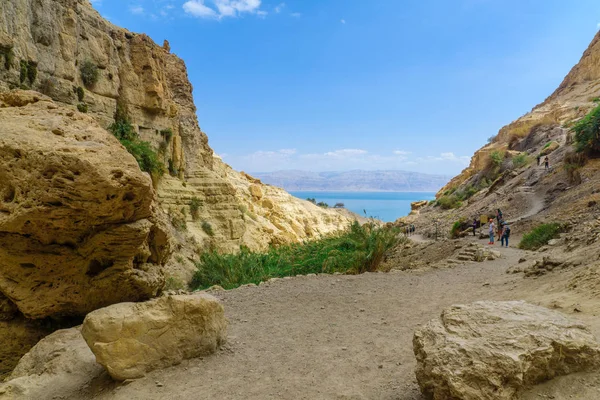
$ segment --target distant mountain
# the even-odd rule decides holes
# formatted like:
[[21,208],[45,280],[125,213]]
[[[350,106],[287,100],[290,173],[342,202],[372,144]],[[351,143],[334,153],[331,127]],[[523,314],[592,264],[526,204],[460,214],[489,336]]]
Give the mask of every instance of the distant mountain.
[[350,192],[373,191],[420,192],[436,192],[448,182],[450,177],[446,176],[425,174],[421,173],[395,170],[375,171],[358,170],[339,172],[314,172],[295,170],[287,170],[265,173],[256,173],[250,174],[265,183],[284,188],[287,191],[346,191]]

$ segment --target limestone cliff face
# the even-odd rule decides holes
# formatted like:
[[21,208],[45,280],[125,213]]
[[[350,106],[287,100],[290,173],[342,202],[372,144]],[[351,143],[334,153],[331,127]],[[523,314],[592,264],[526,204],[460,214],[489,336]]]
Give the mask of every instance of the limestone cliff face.
[[[314,211],[319,216],[325,212],[316,208],[299,215],[287,214],[286,218],[296,222],[275,229],[270,221],[264,228],[254,229],[261,222],[250,221],[245,213],[244,195],[224,170],[223,163],[214,157],[207,138],[198,125],[192,91],[184,62],[171,52],[167,41],[159,47],[146,35],[132,33],[105,20],[94,10],[88,0],[13,0],[0,3],[0,90],[26,86],[49,95],[56,101],[73,106],[82,103],[87,104],[89,114],[105,127],[110,126],[118,102],[126,105],[132,121],[142,140],[150,142],[171,172],[161,180],[157,188],[161,206],[182,231],[178,236],[184,246],[196,245],[204,249],[211,247],[226,251],[235,251],[242,244],[263,248],[269,243],[302,239],[313,235],[297,235],[297,226],[304,226],[307,215]],[[330,218],[319,220],[322,227],[302,232],[315,233],[339,229],[341,220],[350,221],[330,211]],[[80,69],[87,63],[98,67],[98,79],[96,84],[85,86]],[[190,205],[193,200],[201,206],[191,215]],[[83,99],[78,98],[78,88],[83,89]],[[258,230],[268,237],[254,237]],[[32,70],[37,72],[32,82],[29,77]],[[25,76],[20,72],[25,65]]]
[[548,126],[565,123],[584,116],[598,104],[592,101],[600,96],[600,31],[594,38],[577,65],[572,68],[559,87],[542,103],[533,108],[530,112],[501,129],[493,142],[483,147],[475,153],[469,166],[461,174],[457,176],[445,187],[441,189],[438,196],[450,188],[458,186],[484,168],[489,154],[495,150],[504,150],[509,149],[511,145],[526,138],[533,128],[537,126]]

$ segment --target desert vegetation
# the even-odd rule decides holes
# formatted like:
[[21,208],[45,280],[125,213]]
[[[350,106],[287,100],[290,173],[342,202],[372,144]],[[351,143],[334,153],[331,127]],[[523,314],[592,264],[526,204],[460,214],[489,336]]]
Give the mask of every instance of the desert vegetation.
[[87,60],[82,65],[80,69],[81,77],[82,81],[86,87],[90,88],[96,84],[99,79],[99,71],[97,65],[91,61]]
[[536,227],[532,230],[524,235],[520,243],[519,244],[519,248],[525,250],[536,250],[547,244],[551,240],[557,238],[562,231],[562,226],[558,223],[550,223],[546,224],[543,224]]
[[155,182],[164,174],[164,166],[160,161],[156,153],[148,142],[142,141],[132,125],[128,116],[126,108],[123,104],[119,103],[115,112],[114,119],[114,123],[110,125],[108,129],[116,136],[123,145],[135,158],[139,165],[141,170],[150,173]]
[[571,130],[574,133],[575,145],[577,152],[584,153],[590,156],[596,156],[600,155],[600,106],[598,106],[572,127]]
[[210,252],[202,254],[197,265],[198,269],[191,284],[192,289],[203,289],[215,285],[219,285],[226,289],[232,289],[248,283],[258,284],[271,278],[278,278],[315,273],[332,273],[357,274],[376,271],[383,260],[386,252],[403,239],[398,234],[397,228],[380,227],[370,224],[361,225],[355,222],[344,232],[313,241],[271,248],[266,252],[254,252],[243,246],[238,254],[221,254],[217,252]]

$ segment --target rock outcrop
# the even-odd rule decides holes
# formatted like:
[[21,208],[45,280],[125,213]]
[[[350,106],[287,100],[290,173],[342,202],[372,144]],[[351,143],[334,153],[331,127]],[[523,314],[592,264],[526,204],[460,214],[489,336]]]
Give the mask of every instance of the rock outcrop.
[[81,335],[80,328],[72,328],[54,332],[43,339],[30,350],[19,362],[5,384],[0,385],[0,397],[5,396],[10,399],[48,399],[55,398],[65,391],[75,391],[79,390],[104,372],[103,367],[95,361],[94,356]]
[[87,315],[82,328],[82,334],[89,346],[96,356],[97,361],[104,366],[114,379],[123,380],[143,377],[148,371],[177,364],[183,360],[212,353],[225,341],[227,324],[222,306],[215,297],[205,294],[186,295],[165,296],[143,303],[123,303],[97,310]]
[[15,92],[8,97],[0,95],[0,121],[3,131],[0,141],[0,274],[0,292],[27,317],[33,319],[79,315],[116,302],[144,300],[155,296],[165,283],[161,267],[169,256],[168,237],[161,225],[151,181],[148,175],[141,172],[135,160],[112,135],[97,125],[93,118],[56,105],[49,98],[41,97],[36,101],[21,107],[7,107],[13,100],[36,96],[26,92],[21,95]]
[[413,342],[414,352],[417,359],[417,380],[424,396],[429,399],[441,400],[446,399],[479,400],[483,399],[514,400],[520,389],[560,376],[600,365],[600,347],[590,331],[582,324],[568,319],[561,314],[538,306],[514,302],[479,302],[468,305],[454,306],[443,311],[440,319],[434,320],[415,332]]

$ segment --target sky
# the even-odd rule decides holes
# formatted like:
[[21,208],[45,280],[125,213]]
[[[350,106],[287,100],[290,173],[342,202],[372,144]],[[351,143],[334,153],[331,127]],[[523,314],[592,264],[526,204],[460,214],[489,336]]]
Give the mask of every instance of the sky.
[[173,52],[186,61],[193,88],[199,123],[214,151],[235,169],[256,172],[296,169],[315,171],[368,170],[395,169],[454,176],[468,165],[471,155],[503,126],[525,114],[552,93],[579,59],[600,27],[600,2],[596,0],[166,0],[93,0],[94,7],[114,24],[150,35],[159,45],[168,38]]

